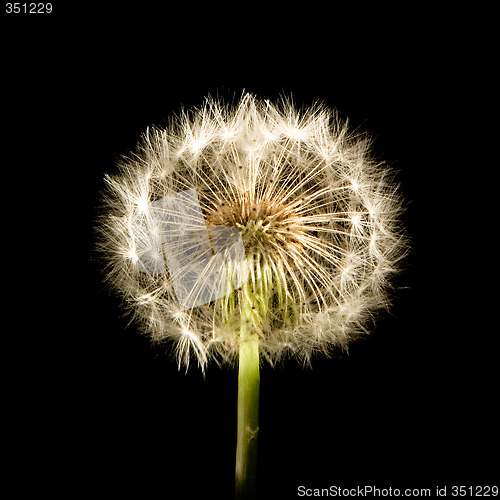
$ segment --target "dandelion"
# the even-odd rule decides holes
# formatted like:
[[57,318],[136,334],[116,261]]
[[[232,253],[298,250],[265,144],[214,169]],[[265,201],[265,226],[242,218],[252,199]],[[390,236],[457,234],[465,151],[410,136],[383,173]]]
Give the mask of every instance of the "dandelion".
[[209,98],[201,108],[183,114],[166,129],[148,128],[134,154],[123,161],[116,176],[106,176],[105,213],[100,220],[101,248],[105,255],[107,279],[122,296],[129,311],[154,342],[173,341],[179,366],[188,367],[194,359],[203,371],[209,361],[239,364],[238,427],[236,486],[240,498],[251,489],[255,468],[256,440],[258,424],[259,363],[266,361],[272,364],[291,356],[307,364],[315,352],[331,353],[367,333],[376,311],[389,307],[389,280],[405,250],[398,221],[401,203],[391,170],[371,157],[369,137],[353,133],[335,112],[320,104],[301,111],[284,98],[278,106],[245,93],[237,105],[229,106]]

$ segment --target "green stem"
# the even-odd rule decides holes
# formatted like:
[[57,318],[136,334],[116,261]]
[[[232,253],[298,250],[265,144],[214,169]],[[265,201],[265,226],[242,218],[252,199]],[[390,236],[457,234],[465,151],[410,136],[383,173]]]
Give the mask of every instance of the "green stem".
[[240,336],[241,341],[239,355],[237,430],[236,466],[235,475],[235,500],[247,500],[255,498],[256,490],[257,446],[259,403],[260,376],[259,369],[259,345],[256,336],[247,336],[243,327]]

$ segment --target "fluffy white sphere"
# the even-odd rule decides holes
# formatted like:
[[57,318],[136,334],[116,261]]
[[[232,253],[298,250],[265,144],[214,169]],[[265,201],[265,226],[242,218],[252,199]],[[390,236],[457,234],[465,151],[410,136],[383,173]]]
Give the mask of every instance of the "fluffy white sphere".
[[246,93],[234,107],[209,98],[201,108],[181,115],[166,130],[147,129],[135,153],[123,161],[117,175],[106,177],[107,188],[99,227],[108,280],[121,295],[141,326],[155,341],[174,340],[179,365],[188,365],[193,355],[203,369],[210,358],[220,362],[236,360],[243,330],[258,337],[261,355],[272,363],[290,353],[307,362],[314,351],[331,352],[333,347],[344,348],[367,329],[375,311],[388,306],[388,278],[395,272],[405,247],[397,219],[402,206],[392,174],[386,165],[372,159],[368,137],[351,133],[335,112],[319,104],[300,112],[286,99],[275,105]]

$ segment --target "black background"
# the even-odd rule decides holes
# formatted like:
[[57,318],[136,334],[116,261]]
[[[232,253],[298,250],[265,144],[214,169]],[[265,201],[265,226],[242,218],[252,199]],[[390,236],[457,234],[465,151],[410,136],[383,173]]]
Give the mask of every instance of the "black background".
[[30,488],[71,499],[77,495],[118,497],[126,493],[138,498],[232,498],[235,445],[236,369],[209,367],[205,377],[195,368],[179,372],[169,346],[154,347],[121,317],[119,301],[104,291],[95,257],[93,228],[104,173],[112,173],[119,156],[132,150],[140,133],[150,124],[165,125],[170,114],[201,104],[208,93],[236,99],[245,90],[270,100],[291,93],[298,105],[308,105],[318,99],[376,138],[375,153],[395,167],[407,205],[404,221],[412,246],[403,272],[398,278],[395,306],[379,320],[374,334],[337,359],[314,358],[312,369],[290,362],[282,367],[262,367],[259,451],[259,498],[296,499],[298,485],[316,488],[363,486],[410,488],[461,485],[490,485],[498,481],[498,430],[496,345],[487,291],[478,282],[489,270],[481,255],[488,238],[475,228],[481,213],[473,201],[481,174],[469,161],[474,146],[464,140],[463,130],[477,127],[477,120],[465,120],[465,113],[475,115],[477,96],[463,78],[464,59],[472,61],[462,33],[446,29],[450,21],[436,13],[375,13],[355,8],[349,13],[304,9],[277,15],[254,9],[214,19],[188,11],[164,17],[144,6],[125,19],[61,11],[49,22],[17,20],[4,30],[4,121],[4,221],[9,233],[5,270],[15,272],[3,282],[10,300],[5,312],[4,386],[11,468],[20,492]]

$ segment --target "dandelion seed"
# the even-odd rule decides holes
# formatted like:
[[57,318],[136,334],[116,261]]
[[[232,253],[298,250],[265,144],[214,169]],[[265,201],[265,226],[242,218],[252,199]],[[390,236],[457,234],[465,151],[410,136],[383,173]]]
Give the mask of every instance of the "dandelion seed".
[[[229,354],[214,332],[234,320],[232,315],[241,305],[243,288],[234,288],[231,298],[210,300],[203,311],[193,305],[203,302],[203,289],[217,287],[209,280],[223,279],[224,272],[214,267],[231,265],[221,255],[202,258],[212,227],[234,228],[241,234],[246,255],[259,255],[260,266],[265,262],[274,270],[281,269],[279,283],[288,301],[295,303],[305,299],[303,314],[273,322],[263,317],[258,325],[260,354],[271,363],[283,358],[281,332],[288,328],[287,353],[308,361],[314,351],[324,352],[338,345],[345,347],[345,333],[353,340],[366,330],[365,323],[377,305],[387,307],[386,289],[389,275],[395,270],[403,249],[396,222],[400,208],[399,196],[384,167],[370,158],[365,138],[352,136],[333,111],[319,105],[301,114],[286,100],[279,107],[246,94],[235,108],[229,108],[210,98],[202,108],[182,115],[169,130],[148,129],[135,155],[124,161],[118,175],[106,178],[108,212],[102,220],[102,247],[109,261],[109,279],[126,299],[138,319],[151,315],[146,304],[136,298],[156,289],[164,290],[149,304],[165,312],[157,323],[140,322],[156,330],[150,334],[157,340],[177,339],[178,318],[167,311],[176,311],[188,295],[192,296],[189,326],[199,337],[198,348],[192,351],[203,368],[208,361],[236,362],[233,353]],[[199,269],[195,280],[182,293],[176,284],[184,275],[182,266],[168,265],[176,245],[164,245],[168,237],[165,221],[176,218],[176,226],[170,230],[190,237],[188,254]],[[357,315],[331,314],[320,336],[315,332],[316,318],[330,308],[348,308],[351,302],[356,304]],[[182,218],[166,201],[194,189],[199,199],[183,212]],[[160,285],[166,280],[172,280],[176,294]],[[221,310],[232,300],[234,309],[229,315]],[[232,343],[238,346],[240,334],[236,328]],[[266,310],[272,309],[269,297],[260,297],[267,302]],[[263,286],[257,283],[251,293],[255,295]],[[308,331],[311,336],[309,343],[302,342]],[[252,272],[257,272],[255,257]]]

